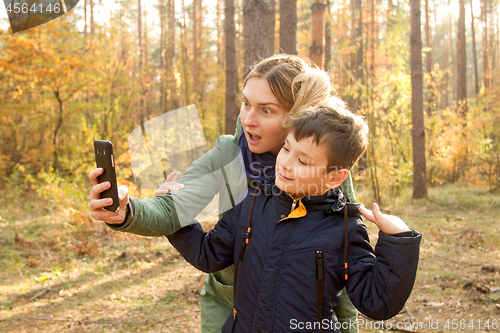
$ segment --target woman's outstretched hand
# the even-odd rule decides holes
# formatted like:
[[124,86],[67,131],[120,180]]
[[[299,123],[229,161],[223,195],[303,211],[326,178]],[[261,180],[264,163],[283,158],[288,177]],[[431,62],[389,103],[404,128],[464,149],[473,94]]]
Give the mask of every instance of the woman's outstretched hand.
[[383,232],[387,234],[395,234],[403,232],[410,231],[410,229],[403,220],[396,216],[384,214],[380,212],[379,206],[375,203],[373,203],[373,211],[368,210],[364,206],[359,208],[360,213],[368,220],[376,224],[379,229]]
[[90,209],[90,216],[94,219],[103,221],[109,224],[120,224],[124,222],[126,213],[127,205],[129,200],[128,189],[125,185],[118,187],[119,209],[119,213],[114,213],[103,208],[113,203],[113,199],[109,198],[100,199],[100,194],[111,186],[110,182],[108,181],[102,183],[98,183],[97,177],[103,173],[103,168],[97,168],[89,173],[89,178],[93,185],[90,194],[90,201],[89,205]]
[[185,188],[183,184],[176,182],[179,177],[181,176],[181,172],[177,171],[175,171],[170,174],[167,177],[165,181],[157,190],[154,195],[155,196],[168,193],[171,191],[178,191]]

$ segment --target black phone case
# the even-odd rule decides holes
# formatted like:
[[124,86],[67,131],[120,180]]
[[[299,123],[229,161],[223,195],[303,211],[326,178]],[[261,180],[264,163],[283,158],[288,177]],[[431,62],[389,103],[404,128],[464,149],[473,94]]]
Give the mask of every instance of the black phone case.
[[103,168],[104,171],[102,175],[98,176],[98,182],[101,183],[107,181],[111,182],[111,187],[101,193],[101,199],[106,198],[113,198],[113,204],[109,206],[103,207],[106,209],[113,212],[118,212],[119,208],[119,203],[115,167],[114,163],[113,146],[110,141],[100,140],[94,139],[94,150],[97,168]]

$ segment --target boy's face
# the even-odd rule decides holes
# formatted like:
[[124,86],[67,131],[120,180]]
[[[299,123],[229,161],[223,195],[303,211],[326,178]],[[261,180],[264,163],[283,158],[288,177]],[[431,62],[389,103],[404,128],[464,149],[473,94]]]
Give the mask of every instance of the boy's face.
[[330,172],[326,172],[328,163],[326,151],[323,145],[317,145],[312,137],[296,141],[292,133],[289,133],[282,148],[277,157],[276,166],[276,185],[282,190],[292,194],[307,196],[319,195],[324,193],[326,189],[331,189],[339,186],[347,176],[348,172],[346,169],[335,170]]

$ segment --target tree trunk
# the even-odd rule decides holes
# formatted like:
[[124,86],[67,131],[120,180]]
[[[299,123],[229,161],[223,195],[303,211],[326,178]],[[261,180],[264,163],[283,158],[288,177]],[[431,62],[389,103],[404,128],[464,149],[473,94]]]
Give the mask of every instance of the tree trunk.
[[316,64],[320,68],[322,68],[324,61],[324,28],[325,6],[324,0],[314,0],[311,8],[312,10],[312,25],[311,23],[312,29],[311,33],[312,39],[312,44],[310,50],[310,60]]
[[326,0],[326,9],[325,30],[325,45],[324,60],[324,64],[323,68],[328,71],[330,69],[331,61],[331,14],[330,9],[331,5],[330,0]]
[[268,39],[269,44],[268,46],[270,54],[274,54],[275,52],[276,40],[275,41],[276,29],[276,0],[269,0],[269,9],[270,7],[269,16],[269,31],[268,35],[269,37],[269,41]]
[[269,47],[270,15],[270,8],[268,0],[244,0],[243,17],[244,47],[244,74],[248,73],[251,67],[257,62],[272,55],[272,51]]
[[[363,70],[362,66],[363,62],[363,34],[362,36],[363,28],[362,5],[362,0],[352,0],[351,3],[352,16],[351,23],[351,40],[354,51],[351,56],[351,69],[353,73],[352,81],[351,83],[353,84],[359,80],[363,80]],[[351,97],[347,100],[349,105],[354,112],[358,111],[360,107],[360,102],[359,97],[355,98]]]
[[432,71],[433,69],[432,45],[431,36],[430,25],[429,4],[429,0],[425,0],[425,29],[426,51],[426,69],[430,77],[428,86],[427,111],[427,115],[431,115],[434,104],[435,93],[434,92],[434,86],[433,82],[434,80]]
[[160,113],[166,112],[166,85],[165,54],[166,35],[165,30],[166,21],[165,8],[166,7],[165,0],[160,0],[160,6],[159,10],[160,16],[160,64],[159,68],[160,82]]
[[200,78],[201,44],[201,27],[202,5],[202,0],[193,0],[193,49],[192,82],[193,86],[192,87],[194,98],[195,104],[199,99],[200,95],[199,88]]
[[143,64],[144,66],[143,59],[143,42],[142,19],[142,7],[141,0],[138,0],[138,38],[139,60],[138,64],[139,78],[139,90],[140,88],[139,97],[139,119],[141,125],[146,121],[146,114],[144,104],[144,87]]
[[56,125],[53,135],[53,144],[54,148],[53,161],[53,167],[54,171],[59,169],[58,152],[58,134],[60,129],[61,129],[63,121],[63,102],[60,96],[59,90],[54,90],[54,94],[57,100],[59,109]]
[[448,35],[448,28],[446,22],[443,25],[443,63],[444,61],[443,68],[444,72],[443,97],[443,109],[450,105],[449,96],[450,85],[449,83],[450,79],[449,56],[450,51],[449,48],[450,42],[449,44],[447,39]]
[[474,71],[474,95],[476,96],[479,92],[479,85],[478,66],[477,62],[476,43],[475,33],[474,18],[472,1],[470,1],[471,13],[471,22],[472,42],[473,59]]
[[142,36],[143,32],[142,31],[142,9],[141,0],[138,0],[138,40],[139,60],[139,71],[142,75],[143,57],[143,40]]
[[122,63],[126,64],[127,58],[127,44],[125,23],[127,10],[126,11],[126,6],[125,2],[122,2],[121,13],[120,25],[121,45],[121,57]]
[[222,67],[224,63],[223,53],[222,36],[223,36],[222,32],[221,5],[222,0],[217,0],[217,14],[216,12],[217,18],[217,63]]
[[224,24],[225,28],[224,33],[225,38],[226,62],[225,74],[226,78],[225,107],[225,134],[231,134],[235,133],[235,126],[238,114],[238,108],[236,103],[236,99],[238,91],[238,84],[236,58],[236,40],[235,17],[235,13],[234,0],[225,0],[225,15]]
[[188,64],[187,63],[188,59],[187,54],[187,36],[186,13],[186,9],[184,0],[180,3],[182,4],[183,18],[183,25],[181,29],[181,47],[182,69],[183,76],[184,92],[184,96],[185,100],[184,101],[186,105],[190,105],[190,89],[187,71]]
[[457,98],[459,105],[459,112],[463,119],[464,123],[466,123],[467,103],[467,81],[466,58],[466,49],[465,26],[465,5],[464,0],[459,0],[459,18],[458,22],[457,45]]
[[482,15],[483,30],[482,28],[483,34],[483,85],[485,89],[489,89],[490,85],[489,64],[489,42],[488,19],[488,12],[489,8],[488,4],[488,0],[481,0],[482,6]]
[[175,43],[175,28],[176,24],[175,13],[175,0],[168,0],[168,37],[168,44],[166,50],[166,64],[167,90],[168,92],[167,97],[168,101],[167,106],[168,110],[172,110],[177,108],[177,93],[176,80],[174,74]]
[[[451,59],[451,71],[450,69],[451,77],[451,82],[452,90],[451,94],[452,98],[452,102],[457,100],[456,93],[457,92],[456,85],[456,78],[455,53],[453,48],[452,27],[451,13],[452,12],[448,13],[448,17],[449,25],[448,23],[449,32],[448,30],[449,38],[450,55]],[[450,0],[448,0],[448,7],[451,8],[450,4]]]
[[85,0],[84,5],[84,36],[86,39],[87,35],[87,29],[88,31],[87,22],[87,5],[88,7],[87,1],[89,0]]
[[417,199],[427,197],[427,191],[425,151],[424,113],[423,115],[423,88],[422,51],[421,28],[420,17],[421,13],[420,6],[420,0],[410,0],[410,64],[411,74],[412,96],[412,132],[413,154],[413,197]]
[[280,50],[285,53],[290,54],[297,54],[297,0],[281,0],[280,3]]
[[92,37],[94,34],[94,28],[95,24],[94,19],[94,0],[89,0],[90,2],[90,33]]
[[376,4],[375,0],[371,0],[370,3],[370,58],[371,56],[370,63],[370,76],[372,77],[374,76],[375,64],[375,56],[376,42],[378,39],[377,35],[378,36],[376,27],[378,24],[375,13],[376,13]]

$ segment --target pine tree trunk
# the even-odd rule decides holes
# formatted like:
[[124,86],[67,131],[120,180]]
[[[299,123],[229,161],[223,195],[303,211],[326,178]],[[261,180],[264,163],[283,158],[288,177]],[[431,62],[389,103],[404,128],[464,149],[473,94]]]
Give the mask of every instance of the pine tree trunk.
[[[363,34],[362,36],[363,28],[362,5],[362,0],[352,0],[351,3],[352,18],[351,19],[351,41],[354,51],[351,55],[351,68],[353,75],[351,84],[363,79],[363,70],[362,66],[363,62],[363,54],[364,50],[363,41]],[[360,109],[360,102],[359,97],[355,98],[349,96],[348,103],[351,109],[356,112]]]
[[466,50],[465,27],[465,5],[464,0],[459,0],[459,19],[458,23],[457,44],[457,99],[459,103],[459,112],[466,124],[467,102],[467,80],[466,57]]
[[139,115],[140,123],[143,124],[146,120],[146,114],[144,104],[144,93],[145,93],[144,89],[143,62],[143,46],[142,15],[142,7],[141,0],[138,0],[138,39],[139,59],[138,64],[140,93],[139,100]]
[[[448,13],[448,17],[449,25],[448,23],[449,32],[448,30],[449,36],[449,45],[450,49],[451,65],[450,74],[451,72],[451,83],[452,89],[451,93],[452,101],[456,101],[457,100],[456,77],[455,54],[453,46],[452,31],[452,26],[451,13]],[[450,0],[448,0],[448,7],[451,8],[450,4]]]
[[280,48],[284,53],[291,54],[297,54],[297,0],[280,0]]
[[222,36],[222,27],[221,8],[221,4],[222,0],[217,0],[217,14],[216,12],[217,18],[217,63],[222,67],[224,63],[223,53]]
[[168,99],[167,106],[168,110],[172,110],[178,108],[177,101],[177,91],[176,80],[174,75],[175,43],[176,42],[175,35],[176,22],[175,13],[175,0],[168,0],[168,11],[167,15],[168,23],[168,40],[166,50],[166,70],[167,92],[168,90],[167,99]]
[[370,3],[370,58],[371,56],[370,63],[370,76],[372,77],[374,76],[375,64],[375,47],[376,41],[379,39],[375,36],[378,36],[376,29],[376,25],[377,25],[375,13],[376,11],[376,4],[375,0],[371,0]]
[[94,0],[89,0],[90,2],[90,33],[92,37],[94,34],[94,28],[95,24],[94,19]]
[[479,85],[478,66],[477,59],[476,42],[475,33],[474,18],[472,1],[470,1],[471,13],[471,24],[472,40],[472,44],[474,72],[474,95],[476,96],[479,92]]
[[420,6],[420,0],[410,0],[410,64],[411,74],[412,96],[412,132],[413,154],[413,197],[417,199],[427,197],[425,149],[424,115],[423,112],[423,88],[422,49],[421,30],[420,17],[421,13]]
[[491,67],[490,72],[496,74],[491,77],[490,82],[491,85],[496,86],[498,81],[498,46],[498,13],[497,4],[493,3],[490,8],[491,8],[490,14],[494,17],[490,21],[490,25],[491,27],[489,35],[491,36],[489,46],[490,44],[490,57],[491,61],[490,63]]
[[166,81],[165,58],[166,54],[165,49],[166,40],[165,27],[166,23],[165,6],[166,8],[165,0],[160,0],[160,6],[159,10],[160,16],[160,64],[159,68],[160,82],[160,113],[166,112]]
[[88,7],[87,1],[89,0],[85,0],[84,5],[84,36],[86,39],[87,35],[87,29],[88,31],[87,24],[87,5]]
[[201,44],[201,28],[202,0],[193,0],[193,67],[192,65],[193,70],[192,72],[193,78],[192,77],[193,86],[192,87],[194,95],[194,102],[198,102],[200,97],[199,86],[200,78]]
[[244,0],[243,11],[244,52],[244,60],[245,64],[244,73],[248,73],[251,67],[257,62],[272,55],[272,51],[269,46],[270,18],[270,8],[268,0]]
[[432,70],[433,69],[432,48],[430,25],[429,4],[429,0],[425,0],[425,31],[426,49],[427,47],[426,54],[426,69],[430,76],[429,85],[428,84],[427,114],[431,116],[434,103],[434,98],[435,98],[433,81],[434,81]]
[[325,29],[325,43],[324,60],[324,64],[323,68],[328,71],[330,69],[331,65],[331,14],[330,9],[331,5],[330,0],[326,0],[326,8]]
[[482,7],[483,39],[483,85],[485,89],[489,89],[490,85],[489,64],[489,40],[488,17],[488,0],[481,0]]
[[235,17],[235,13],[234,0],[225,0],[225,16],[224,23],[225,31],[224,29],[225,42],[226,66],[225,71],[226,81],[225,104],[225,134],[231,134],[235,133],[235,126],[238,114],[238,108],[236,104],[236,99],[238,91],[237,64],[236,66],[236,40]]
[[325,6],[324,0],[314,0],[311,8],[312,10],[312,25],[311,23],[312,29],[311,33],[312,39],[312,44],[310,50],[310,60],[316,64],[320,68],[322,68],[324,61],[324,28]]
[[269,9],[270,7],[269,16],[269,33],[268,31],[269,41],[268,39],[269,44],[268,46],[270,54],[274,54],[275,52],[275,48],[276,42],[275,38],[276,32],[276,0],[269,0]]
[[187,50],[187,37],[186,10],[185,1],[183,0],[181,2],[182,7],[183,19],[183,23],[181,29],[181,48],[182,70],[182,78],[184,89],[184,102],[187,106],[191,104],[190,97],[190,88],[188,76],[187,72],[188,62],[187,64],[188,59]]
[[447,31],[447,26],[445,23],[443,26],[443,62],[444,60],[443,68],[444,72],[443,97],[443,109],[450,105],[449,98],[449,92],[450,88],[449,81],[450,81],[449,54],[450,53],[448,40],[447,39],[448,34]]

